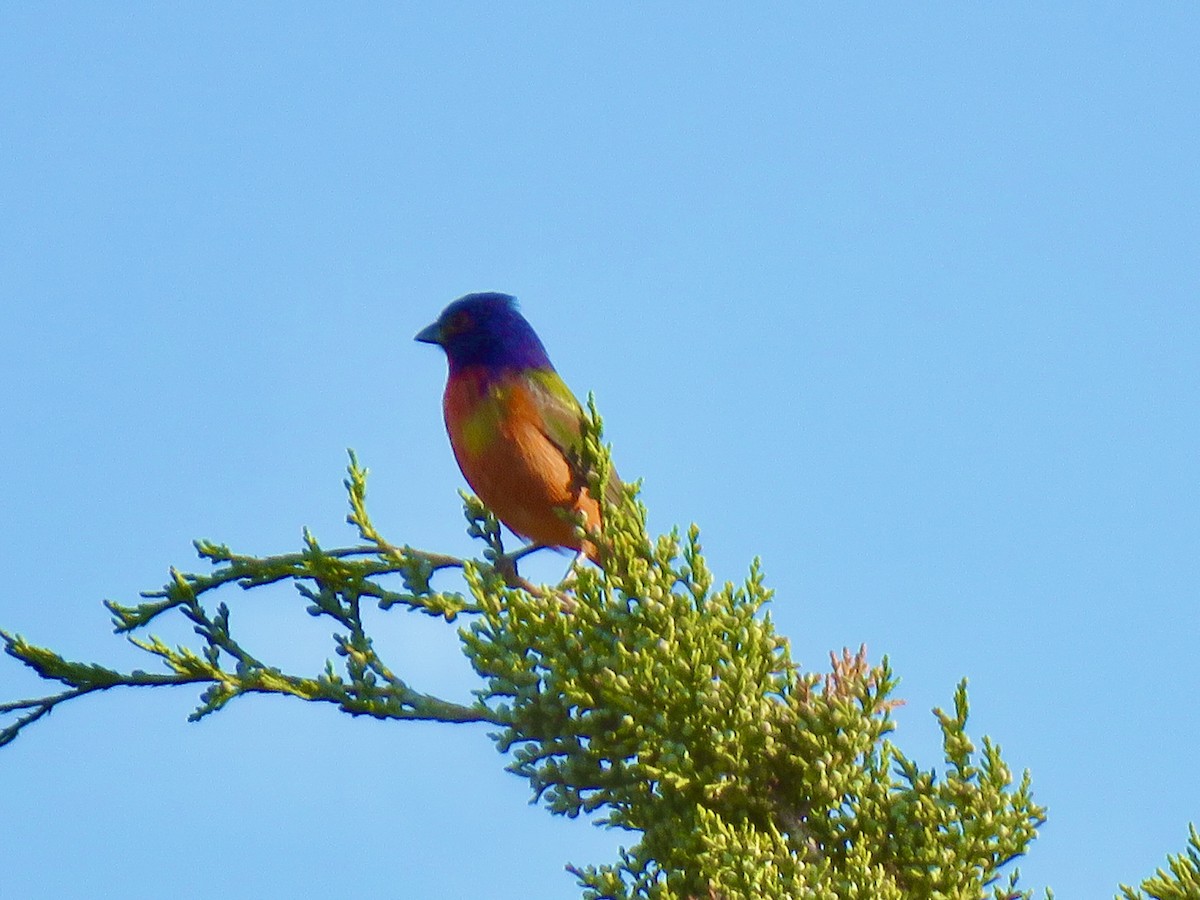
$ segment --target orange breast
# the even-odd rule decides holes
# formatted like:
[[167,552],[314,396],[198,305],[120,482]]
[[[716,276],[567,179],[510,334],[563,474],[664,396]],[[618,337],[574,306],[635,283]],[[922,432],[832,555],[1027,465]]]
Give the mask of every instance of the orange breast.
[[[545,435],[534,399],[518,375],[498,382],[487,380],[483,372],[458,372],[448,381],[444,398],[445,421],[452,446],[462,473],[478,497],[514,532],[537,543],[581,549],[568,515],[576,511],[585,512],[587,522],[594,526],[600,522],[600,508],[577,478],[562,451]],[[595,548],[587,541],[584,548],[594,558]]]

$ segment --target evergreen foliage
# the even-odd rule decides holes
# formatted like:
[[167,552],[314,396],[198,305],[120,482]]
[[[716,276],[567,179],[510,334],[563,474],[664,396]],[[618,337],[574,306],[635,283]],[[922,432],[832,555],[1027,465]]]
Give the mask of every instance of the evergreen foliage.
[[1155,875],[1145,880],[1138,889],[1123,885],[1121,897],[1125,900],[1196,900],[1200,897],[1200,836],[1193,824],[1190,829],[1188,846],[1184,853],[1168,857],[1168,872],[1160,868]]
[[[1007,865],[1031,843],[1045,813],[1032,799],[1028,772],[1016,782],[993,741],[968,738],[966,682],[955,690],[952,712],[936,711],[943,737],[945,768],[940,775],[905,756],[890,739],[896,680],[886,660],[872,666],[864,651],[835,654],[826,675],[801,671],[763,608],[771,597],[756,561],[742,585],[717,585],[704,560],[697,528],[648,540],[635,489],[619,504],[605,504],[601,568],[574,567],[565,583],[552,587],[529,584],[516,570],[523,551],[505,553],[498,523],[474,497],[463,497],[470,533],[484,544],[481,560],[464,560],[391,544],[377,532],[366,511],[366,473],[352,455],[346,484],[361,545],[328,551],[306,532],[301,552],[267,557],[236,554],[223,545],[198,541],[196,550],[214,567],[208,575],[173,572],[167,584],[131,607],[108,601],[117,631],[165,665],[163,673],[129,672],[74,661],[0,630],[7,653],[65,689],[51,696],[0,704],[13,721],[0,732],[1,746],[63,701],[118,686],[203,685],[194,721],[247,693],[282,694],[336,705],[347,713],[381,718],[490,723],[511,771],[529,780],[535,796],[555,815],[592,814],[597,823],[629,831],[633,842],[613,863],[570,868],[587,900],[785,898],[1027,898]],[[229,583],[246,589],[290,581],[306,601],[308,614],[334,620],[337,665],[330,661],[315,676],[290,675],[255,656],[233,636],[228,604],[211,602],[211,594]],[[363,602],[459,621],[463,649],[483,682],[473,702],[455,702],[416,691],[380,657],[362,623]],[[1194,830],[1190,850],[1141,887],[1152,898],[1197,897],[1199,847]],[[593,405],[583,452],[595,496],[603,496],[609,462]],[[198,650],[139,635],[162,615],[185,615],[203,644]],[[464,593],[435,591],[431,578],[443,569],[462,569]],[[1128,900],[1146,895],[1125,887]]]

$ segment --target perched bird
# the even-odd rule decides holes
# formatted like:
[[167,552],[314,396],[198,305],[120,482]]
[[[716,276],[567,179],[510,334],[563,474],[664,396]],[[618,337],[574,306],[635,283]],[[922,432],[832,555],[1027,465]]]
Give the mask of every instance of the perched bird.
[[[515,297],[499,293],[472,293],[452,302],[434,322],[414,336],[416,341],[440,345],[447,354],[449,370],[443,401],[445,424],[458,465],[473,491],[511,531],[536,543],[578,550],[598,562],[598,550],[590,540],[580,540],[572,520],[575,513],[583,512],[588,530],[601,524],[600,504],[588,493],[586,475],[578,465],[583,413],[581,405],[552,365],[539,337],[517,308]],[[606,494],[615,500],[621,496],[621,484],[614,474],[606,486]]]

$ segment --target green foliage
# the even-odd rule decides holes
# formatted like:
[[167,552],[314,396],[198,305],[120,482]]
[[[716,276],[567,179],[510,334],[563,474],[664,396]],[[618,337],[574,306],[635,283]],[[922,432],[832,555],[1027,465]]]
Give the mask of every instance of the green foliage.
[[1189,829],[1189,843],[1184,853],[1168,857],[1168,871],[1159,868],[1154,876],[1145,880],[1138,889],[1123,885],[1121,897],[1127,900],[1145,900],[1149,898],[1156,900],[1197,900],[1200,896],[1200,835],[1193,824]]
[[[66,689],[51,696],[0,705],[15,720],[0,733],[0,745],[65,700],[118,686],[202,685],[196,720],[247,693],[279,694],[334,704],[352,715],[492,724],[509,770],[529,780],[535,797],[556,815],[591,814],[598,824],[629,831],[632,844],[611,864],[570,868],[587,898],[936,898],[1027,897],[1001,870],[1028,847],[1045,815],[1031,798],[1028,774],[1015,782],[995,743],[968,738],[965,682],[956,690],[951,714],[938,710],[946,764],[941,776],[904,756],[890,739],[896,680],[886,660],[871,666],[864,651],[835,654],[826,675],[801,671],[763,606],[771,599],[757,561],[742,584],[717,584],[704,559],[697,528],[649,540],[635,489],[605,503],[603,532],[589,535],[598,544],[604,568],[574,567],[560,586],[531,585],[517,573],[524,550],[506,554],[498,523],[474,497],[464,497],[469,533],[483,543],[482,559],[467,560],[391,545],[377,532],[366,511],[365,473],[352,455],[347,486],[359,546],[327,551],[307,532],[301,552],[267,557],[240,555],[221,545],[198,541],[196,550],[214,569],[204,576],[173,571],[167,584],[133,607],[109,602],[116,630],[163,664],[165,672],[124,672],[73,661],[0,631],[7,653]],[[416,692],[377,653],[361,618],[364,601],[385,609],[399,607],[454,622],[471,617],[460,629],[463,649],[483,682],[473,702],[460,703]],[[310,615],[334,621],[337,658],[309,677],[289,674],[263,661],[234,637],[227,603],[212,603],[212,593],[231,583],[248,590],[282,581],[295,585]],[[594,406],[590,407],[582,454],[595,496],[604,496],[610,465]],[[201,641],[198,649],[170,646],[143,630],[171,613],[185,616]],[[462,569],[466,592],[437,592],[430,581],[444,569]],[[1185,864],[1195,884],[1195,853]]]
[[[981,897],[1001,866],[1025,850],[1044,814],[1031,800],[1027,775],[1016,789],[995,745],[985,741],[980,759],[966,734],[967,698],[960,684],[953,716],[939,712],[949,770],[942,780],[919,768],[887,740],[895,680],[886,662],[870,668],[864,652],[836,657],[826,677],[801,673],[762,607],[770,598],[756,561],[743,585],[715,587],[694,526],[682,542],[676,533],[646,542],[639,509],[605,509],[619,539],[600,538],[606,570],[580,570],[572,586],[570,615],[563,615],[561,596],[514,591],[490,583],[469,566],[466,580],[482,616],[463,635],[467,655],[488,685],[479,698],[510,722],[496,737],[501,751],[513,753],[510,771],[527,778],[550,811],[569,816],[596,811],[600,822],[639,834],[641,840],[615,865],[574,870],[588,898],[785,897]],[[994,895],[1015,896],[1009,884]]]

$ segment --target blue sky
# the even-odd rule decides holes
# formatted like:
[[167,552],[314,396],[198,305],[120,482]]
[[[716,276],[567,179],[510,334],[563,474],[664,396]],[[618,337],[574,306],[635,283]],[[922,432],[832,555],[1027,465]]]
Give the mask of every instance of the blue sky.
[[[1200,168],[1200,15],[1191,4],[919,5],[908,8],[695,5],[130,5],[6,5],[0,12],[0,303],[0,454],[0,625],[75,656],[133,668],[146,662],[109,632],[102,597],[128,601],[193,560],[189,541],[206,536],[260,554],[296,549],[304,524],[328,545],[350,542],[341,483],[347,446],[371,468],[374,518],[395,542],[468,553],[455,492],[461,485],[439,417],[444,360],[410,336],[462,292],[494,288],[517,294],[569,384],[596,392],[623,475],[642,478],[655,529],[698,521],[717,576],[738,580],[758,554],[777,593],[772,616],[810,668],[846,644],[889,655],[902,680],[898,743],[925,765],[940,765],[932,706],[949,703],[957,679],[970,678],[974,735],[991,734],[1017,769],[1028,767],[1051,817],[1022,867],[1026,882],[1068,897],[1102,897],[1151,873],[1200,817],[1196,651],[1200,630]],[[194,696],[167,691],[115,694],[69,704],[0,753],[1,870],[13,897],[231,897],[578,897],[564,863],[609,862],[625,837],[544,814],[478,727],[380,725],[281,700],[247,699],[196,726],[184,722]],[[229,596],[235,625],[260,655],[307,673],[331,654],[327,630],[285,592]],[[417,687],[465,698],[474,682],[450,629],[395,613],[375,618],[379,642]],[[41,687],[14,663],[0,660],[0,696],[27,696]]]

